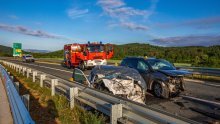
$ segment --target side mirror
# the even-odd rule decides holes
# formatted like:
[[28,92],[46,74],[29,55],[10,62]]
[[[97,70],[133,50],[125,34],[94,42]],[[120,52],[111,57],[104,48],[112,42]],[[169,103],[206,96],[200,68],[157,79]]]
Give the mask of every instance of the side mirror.
[[86,56],[87,56],[87,54],[84,50],[83,55]]

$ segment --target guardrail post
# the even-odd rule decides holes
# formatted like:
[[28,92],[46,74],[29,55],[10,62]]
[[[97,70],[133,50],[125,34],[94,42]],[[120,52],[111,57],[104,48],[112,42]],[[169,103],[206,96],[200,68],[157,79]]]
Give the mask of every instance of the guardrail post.
[[21,98],[28,111],[29,111],[29,107],[30,99],[30,95],[28,94],[24,94],[26,95],[22,95]]
[[40,87],[43,87],[43,81],[44,81],[46,77],[47,76],[43,74],[41,75],[40,76]]
[[15,87],[18,93],[19,93],[19,82],[14,82]]
[[55,86],[58,85],[58,79],[51,79],[51,96],[54,96],[55,94]]
[[117,119],[122,117],[122,104],[114,104],[116,105],[112,105],[111,108],[110,121],[111,124],[117,124]]
[[36,81],[37,71],[33,71],[33,82],[35,82]]
[[20,70],[20,66],[18,64],[17,69],[18,73],[21,73],[19,72]]
[[22,70],[23,76],[25,75],[26,68],[24,66]]
[[74,104],[75,100],[74,101],[75,96],[78,96],[78,88],[76,87],[73,88],[72,86],[69,90],[69,95],[70,105],[70,109],[73,109],[74,108]]
[[22,66],[20,66],[19,69],[19,75],[22,71]]
[[19,70],[19,65],[16,65],[16,72],[20,71]]
[[31,69],[27,69],[27,77],[28,79],[31,72]]

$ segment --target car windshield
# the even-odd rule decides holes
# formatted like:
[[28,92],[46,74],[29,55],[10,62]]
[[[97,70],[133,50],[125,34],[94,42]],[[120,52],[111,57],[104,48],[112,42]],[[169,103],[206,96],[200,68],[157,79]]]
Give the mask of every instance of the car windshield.
[[155,59],[151,59],[153,60],[147,60],[147,61],[151,66],[154,70],[175,70],[176,68],[169,62],[165,60]]
[[89,52],[103,52],[104,50],[104,49],[103,45],[89,45],[87,49],[88,49]]

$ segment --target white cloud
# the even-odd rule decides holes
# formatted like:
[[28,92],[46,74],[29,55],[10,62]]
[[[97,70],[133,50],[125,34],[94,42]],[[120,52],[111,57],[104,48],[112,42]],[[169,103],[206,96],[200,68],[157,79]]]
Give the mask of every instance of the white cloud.
[[122,0],[98,0],[97,4],[102,8],[105,15],[109,16],[114,19],[117,20],[120,26],[125,27],[129,29],[136,30],[145,30],[149,29],[147,26],[139,24],[137,24],[133,21],[132,20],[133,17],[138,17],[136,16],[142,17],[146,19],[153,13],[156,7],[157,1],[158,0],[151,0],[151,5],[149,9],[142,10],[136,9],[132,7],[127,6],[125,2]]
[[27,28],[23,26],[14,26],[5,24],[1,24],[0,22],[0,30],[8,31],[10,32],[14,32],[22,34],[27,35],[38,37],[44,38],[59,39],[69,40],[71,39],[62,36],[53,34],[40,30],[34,30]]
[[9,18],[14,19],[19,19],[19,17],[15,15],[8,15]]
[[76,18],[82,17],[86,15],[89,11],[88,9],[82,9],[72,8],[68,10],[67,13],[69,17],[73,19]]
[[131,30],[148,30],[149,28],[148,27],[143,25],[139,25],[135,23],[129,22],[122,22],[121,25],[123,27],[125,27]]

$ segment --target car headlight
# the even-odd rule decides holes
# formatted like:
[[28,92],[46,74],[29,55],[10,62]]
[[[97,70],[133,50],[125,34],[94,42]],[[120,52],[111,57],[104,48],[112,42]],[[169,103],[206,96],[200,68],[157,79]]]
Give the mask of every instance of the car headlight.
[[178,84],[182,82],[182,78],[178,77],[170,77],[169,79],[169,83],[176,84]]

